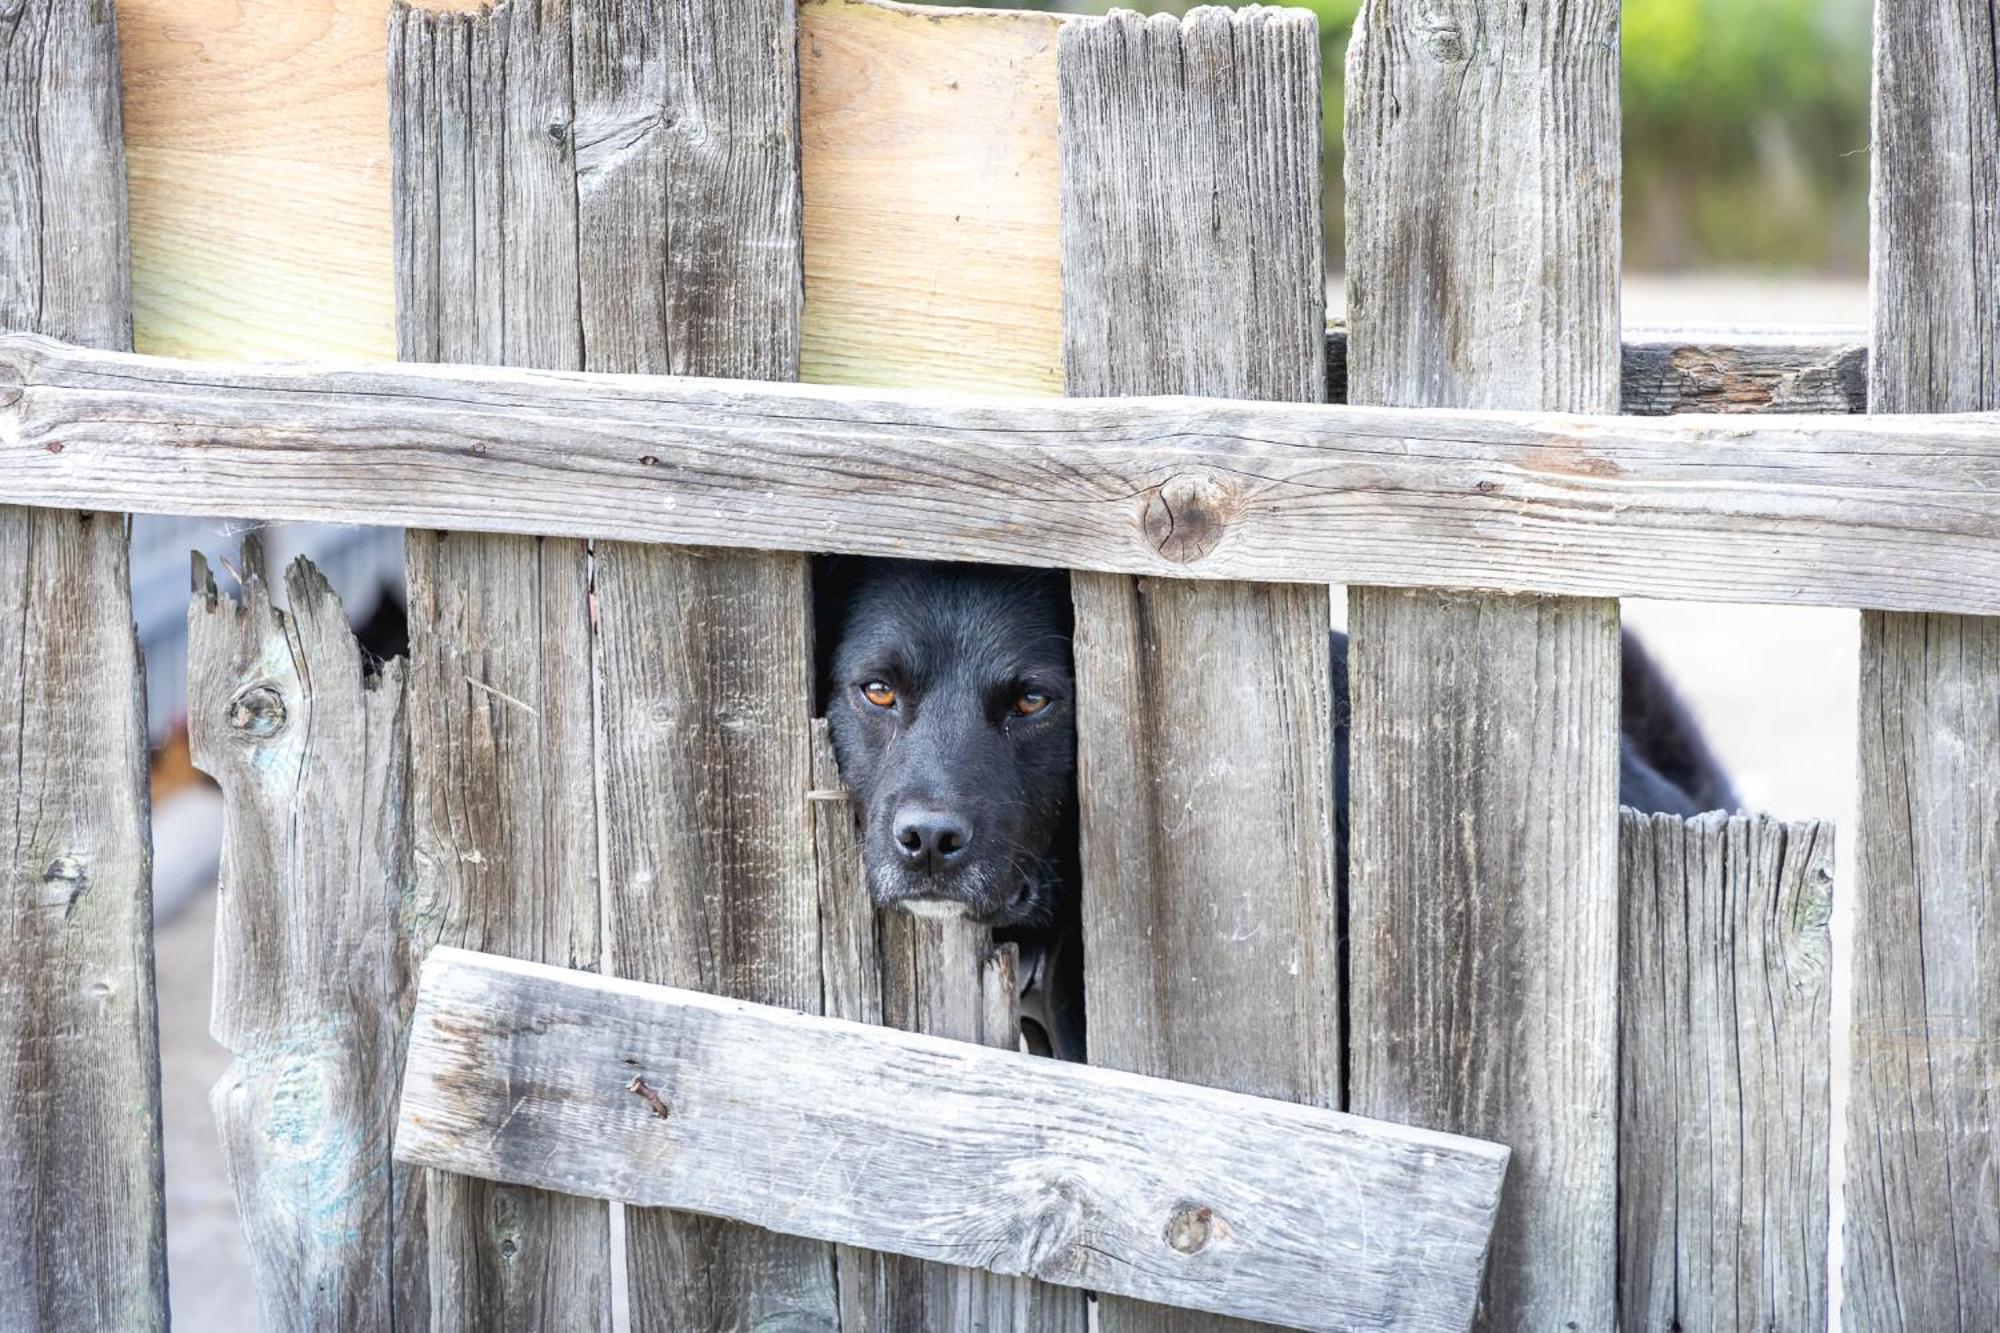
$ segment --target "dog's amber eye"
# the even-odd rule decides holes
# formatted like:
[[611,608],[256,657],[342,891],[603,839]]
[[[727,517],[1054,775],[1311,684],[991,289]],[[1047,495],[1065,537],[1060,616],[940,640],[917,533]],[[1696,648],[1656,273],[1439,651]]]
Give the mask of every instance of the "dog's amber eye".
[[884,709],[894,706],[896,699],[896,692],[888,685],[880,680],[868,682],[862,686],[862,694],[871,704]]
[[1033,716],[1045,710],[1051,702],[1048,696],[1034,691],[1027,691],[1018,696],[1014,704],[1014,711],[1021,716]]

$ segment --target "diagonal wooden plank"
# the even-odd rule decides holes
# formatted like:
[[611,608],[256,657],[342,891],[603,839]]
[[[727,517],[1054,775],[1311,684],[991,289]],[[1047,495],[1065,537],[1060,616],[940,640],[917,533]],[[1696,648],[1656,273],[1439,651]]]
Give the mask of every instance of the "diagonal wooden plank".
[[[1333,844],[1328,595],[1324,586],[1216,584],[1078,573],[1075,577],[1078,746],[1089,1054],[1093,1063],[1329,1107],[1340,1100],[1341,1030]],[[1307,12],[1199,9],[1182,20],[1125,13],[1067,24],[1059,40],[1064,256],[1064,360],[1067,392],[1102,396],[1168,392],[1316,402],[1324,397],[1318,32]],[[1168,560],[1196,561],[1219,536],[1225,484],[1199,473],[1169,478],[1150,503]],[[1218,1320],[1103,1301],[1099,1319],[1106,1330],[1223,1328]],[[1290,1039],[1248,1043],[1247,1034],[1277,1030]]]
[[493,956],[440,949],[427,961],[412,1035],[397,1149],[409,1160],[641,1204],[691,1209],[851,1244],[1313,1328],[1427,1332],[1465,1327],[1507,1157],[1505,1148],[1281,1102]]
[[[2000,884],[2000,619],[1865,614],[1861,658],[1861,777],[1842,1319],[1850,1330],[2000,1327],[2000,1232],[1993,1224],[2000,1151]],[[1876,8],[1870,410],[1881,413],[1991,411],[2000,407],[2000,14],[1988,0],[1940,0],[1933,4],[1885,3]]]
[[[9,1238],[0,1262],[0,1326],[25,1329],[164,1329],[168,1321],[143,687],[132,618],[126,521],[119,515],[0,509],[0,892],[0,1233]],[[23,0],[0,19],[0,325],[122,351],[131,345],[131,295],[117,31],[112,7],[89,0]]]
[[[412,925],[419,951],[442,941],[576,966],[599,966],[601,956],[586,551],[582,541],[409,532]],[[518,0],[473,17],[398,10],[391,46],[391,145],[397,224],[398,332],[402,357],[578,369],[581,349],[568,16],[564,0]],[[600,1203],[433,1174],[428,1187],[433,1322],[437,1328],[610,1328],[609,1211]]]
[[213,1032],[236,1057],[211,1096],[249,1249],[261,1328],[425,1328],[430,1317],[421,1173],[390,1161],[404,1030],[415,995],[402,902],[408,762],[403,661],[367,667],[339,599],[316,569],[300,560],[285,575],[288,611],[275,608],[258,544],[244,544],[238,598],[219,592],[203,557],[196,555],[189,638],[189,730],[194,759],[222,788],[225,806]]
[[1743,1329],[1824,1329],[1828,1314],[1827,1233],[1829,1212],[1831,940],[1834,834],[1831,825],[1711,814],[1689,822],[1627,810],[1621,816],[1622,978],[1620,1001],[1620,1303],[1624,1327],[1722,1333]]
[[[1354,689],[1351,908],[1353,1108],[1368,1114],[1494,1136],[1517,1151],[1484,1311],[1492,1329],[1615,1327],[1616,1224],[1618,609],[1611,601],[1540,601],[1359,588],[1350,593]],[[1459,0],[1422,8],[1364,0],[1349,55],[1347,134],[1350,399],[1356,403],[1616,412],[1619,404],[1619,11],[1615,0],[1524,0],[1500,8]]]

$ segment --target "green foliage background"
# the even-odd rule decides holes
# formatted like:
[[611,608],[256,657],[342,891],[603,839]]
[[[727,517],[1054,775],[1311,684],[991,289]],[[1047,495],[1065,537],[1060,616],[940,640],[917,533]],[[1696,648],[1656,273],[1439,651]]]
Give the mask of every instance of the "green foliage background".
[[[1838,274],[1866,272],[1870,0],[1623,0],[1626,263],[1634,271],[1735,268]],[[1283,0],[1314,10],[1319,17],[1325,60],[1329,233],[1338,238],[1342,205],[1339,174],[1344,56],[1360,0]],[[969,0],[986,6],[1099,13],[1112,6],[1102,0]],[[1190,6],[1177,0],[1127,0],[1118,7],[1179,13]]]

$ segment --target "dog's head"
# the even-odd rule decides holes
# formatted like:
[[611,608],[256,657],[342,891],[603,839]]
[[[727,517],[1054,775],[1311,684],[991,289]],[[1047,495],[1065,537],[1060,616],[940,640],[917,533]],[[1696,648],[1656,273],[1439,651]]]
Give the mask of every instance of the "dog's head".
[[1046,926],[1056,915],[1063,883],[1061,838],[1073,799],[1075,752],[1070,603],[1066,578],[1052,573],[893,561],[846,562],[832,604],[825,704],[842,776],[857,801],[869,889],[876,903],[930,915],[963,914],[996,926]]

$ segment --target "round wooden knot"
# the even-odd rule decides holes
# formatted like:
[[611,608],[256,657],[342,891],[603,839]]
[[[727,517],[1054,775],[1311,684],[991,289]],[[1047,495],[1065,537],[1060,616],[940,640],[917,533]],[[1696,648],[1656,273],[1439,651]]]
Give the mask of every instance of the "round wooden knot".
[[1165,1232],[1165,1239],[1170,1247],[1181,1254],[1192,1255],[1206,1248],[1214,1233],[1216,1220],[1210,1207],[1190,1204],[1181,1206],[1169,1218]]
[[1237,507],[1234,492],[1227,484],[1210,475],[1175,476],[1147,494],[1141,522],[1146,540],[1159,555],[1176,564],[1191,564],[1210,555],[1221,544]]
[[249,687],[242,691],[231,701],[228,722],[231,728],[251,739],[265,739],[275,735],[285,727],[288,717],[288,709],[282,693],[276,687],[266,684]]

